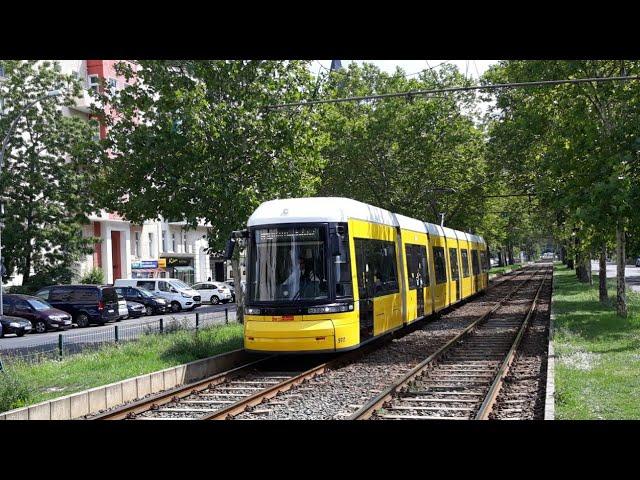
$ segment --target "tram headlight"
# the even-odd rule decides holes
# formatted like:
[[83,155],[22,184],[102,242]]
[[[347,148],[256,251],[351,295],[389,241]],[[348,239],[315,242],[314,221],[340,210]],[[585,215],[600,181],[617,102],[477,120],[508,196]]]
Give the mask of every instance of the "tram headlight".
[[338,313],[352,311],[354,310],[353,304],[342,304],[340,305],[333,305],[327,306],[311,307],[307,309],[307,314]]
[[249,315],[260,315],[261,312],[259,308],[247,307],[245,311],[246,314]]

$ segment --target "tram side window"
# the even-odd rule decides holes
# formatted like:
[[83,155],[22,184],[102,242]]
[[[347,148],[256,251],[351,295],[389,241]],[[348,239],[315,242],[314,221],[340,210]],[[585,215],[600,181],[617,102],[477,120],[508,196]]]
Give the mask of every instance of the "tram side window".
[[367,298],[386,295],[399,292],[397,276],[397,270],[395,250],[395,245],[393,242],[365,239],[355,239],[356,261],[358,280],[358,285],[360,298]]
[[353,297],[353,290],[350,265],[349,244],[349,238],[346,232],[346,225],[343,225],[341,230],[339,230],[340,244],[340,256],[333,257],[335,272],[336,296],[337,298],[346,297]]
[[485,251],[481,251],[480,254],[480,260],[481,268],[483,273],[488,271],[489,270],[488,265],[486,252]]
[[446,266],[445,253],[443,247],[433,247],[433,251],[435,268],[436,284],[441,284],[447,282]]
[[450,262],[452,273],[452,280],[454,281],[458,279],[459,279],[459,270],[458,266],[457,249],[455,248],[450,248],[449,250],[450,258]]
[[407,270],[409,289],[421,288],[429,285],[429,280],[426,265],[426,247],[418,245],[408,244],[405,246],[406,252]]
[[476,250],[472,250],[472,267],[473,275],[477,275],[480,273],[480,269],[478,257],[478,251]]
[[463,277],[466,278],[470,276],[469,269],[468,250],[466,249],[461,249]]

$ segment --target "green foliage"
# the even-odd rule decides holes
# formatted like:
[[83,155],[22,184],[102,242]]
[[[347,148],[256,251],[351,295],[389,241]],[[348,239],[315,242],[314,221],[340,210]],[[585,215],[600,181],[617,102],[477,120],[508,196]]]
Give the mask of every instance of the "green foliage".
[[[604,243],[612,244],[616,222],[630,226],[632,231],[638,231],[640,212],[632,206],[640,203],[639,135],[640,112],[637,106],[640,101],[640,85],[636,82],[604,82],[591,84],[547,86],[523,89],[504,89],[497,94],[495,107],[489,120],[489,156],[492,166],[506,178],[510,187],[524,191],[535,190],[536,208],[542,212],[541,226],[559,238],[567,239],[571,253],[595,251]],[[636,61],[505,61],[485,74],[485,81],[493,83],[570,78],[603,77],[621,74],[621,69],[631,76],[640,73],[640,62]],[[576,248],[573,241],[574,234],[580,242]]]
[[200,329],[198,332],[181,330],[175,333],[162,335],[146,335],[136,341],[109,346],[67,357],[61,361],[47,360],[34,364],[21,361],[16,361],[5,365],[8,380],[0,379],[0,412],[10,408],[16,408],[118,381],[234,350],[242,347],[243,337],[243,325],[232,323],[228,325],[217,325]]
[[0,412],[2,412],[20,407],[28,404],[33,395],[33,391],[23,377],[21,377],[11,372],[4,371],[0,371]]
[[80,280],[80,284],[96,284],[100,285],[105,283],[105,278],[103,270],[100,268],[93,268],[83,276]]
[[[71,279],[74,264],[82,254],[90,252],[91,241],[82,237],[82,224],[88,222],[85,215],[92,207],[89,183],[95,163],[96,146],[92,139],[93,127],[79,118],[63,115],[63,108],[73,105],[82,88],[79,80],[69,75],[63,75],[58,64],[47,61],[2,61],[7,77],[0,85],[0,96],[4,101],[4,110],[0,116],[0,134],[3,138],[8,132],[11,124],[23,107],[54,89],[64,89],[64,95],[46,98],[27,110],[21,117],[9,141],[0,178],[0,190],[9,199],[5,207],[5,227],[3,235],[4,254],[8,275],[15,269],[23,275],[23,283],[29,288],[35,288],[45,281]],[[31,277],[31,271],[35,271],[35,277]]]
[[120,114],[105,120],[110,129],[97,187],[106,206],[125,214],[128,219],[137,221],[162,215],[166,218],[185,220],[193,227],[201,218],[212,223],[211,240],[213,248],[221,250],[231,230],[241,228],[252,211],[263,201],[270,199],[313,195],[316,190],[322,165],[312,111],[265,110],[266,105],[300,100],[307,96],[314,84],[306,61],[186,61],[140,61],[138,65],[120,64],[119,69],[129,79],[135,74],[139,81],[114,94],[105,91],[104,97]]
[[[392,211],[440,224],[440,212],[445,212],[445,223],[454,228],[476,231],[484,206],[483,194],[490,180],[486,166],[482,131],[474,124],[472,96],[458,96],[430,97],[418,96],[409,101],[402,99],[391,99],[375,102],[352,102],[323,105],[320,127],[327,134],[322,151],[327,163],[322,176],[321,194],[351,197]],[[327,98],[358,96],[462,85],[466,81],[455,67],[443,67],[438,73],[424,72],[418,78],[408,79],[400,69],[390,76],[369,63],[360,67],[352,62],[347,70],[331,73],[322,92]]]

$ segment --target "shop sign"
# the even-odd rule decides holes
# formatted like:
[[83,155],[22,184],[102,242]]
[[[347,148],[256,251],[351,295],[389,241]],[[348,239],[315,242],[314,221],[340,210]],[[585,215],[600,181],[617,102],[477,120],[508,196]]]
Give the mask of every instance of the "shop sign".
[[156,260],[146,260],[148,261],[144,261],[134,262],[132,264],[132,269],[145,269],[158,268],[159,262]]
[[191,258],[171,257],[167,257],[166,260],[166,265],[169,267],[187,266],[191,266],[192,264],[193,259]]

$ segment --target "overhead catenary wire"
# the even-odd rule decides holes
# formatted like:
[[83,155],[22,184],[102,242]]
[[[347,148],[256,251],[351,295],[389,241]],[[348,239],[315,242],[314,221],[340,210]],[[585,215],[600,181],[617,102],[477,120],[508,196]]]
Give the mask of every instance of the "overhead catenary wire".
[[405,97],[409,98],[417,96],[470,91],[497,90],[498,89],[515,88],[569,84],[576,84],[596,82],[621,81],[640,80],[640,76],[619,76],[615,77],[598,77],[574,79],[550,80],[527,82],[519,82],[499,84],[458,87],[451,87],[438,89],[422,90],[362,96],[347,97],[334,99],[312,100],[299,102],[271,105],[265,106],[266,110],[303,106],[309,106],[318,104],[341,103],[356,101],[363,101]]

